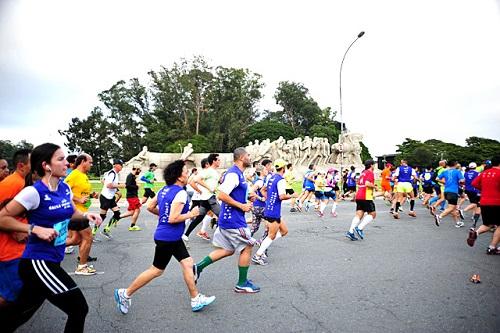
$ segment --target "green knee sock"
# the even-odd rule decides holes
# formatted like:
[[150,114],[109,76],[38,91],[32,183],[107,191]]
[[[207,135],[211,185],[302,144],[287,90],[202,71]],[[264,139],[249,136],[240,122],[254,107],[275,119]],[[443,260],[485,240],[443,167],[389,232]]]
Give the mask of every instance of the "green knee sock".
[[247,281],[247,277],[249,266],[244,267],[240,266],[238,266],[239,270],[239,276],[238,285],[242,285]]
[[199,271],[201,272],[204,268],[213,263],[213,260],[208,256],[207,256],[201,260],[201,261],[196,264]]

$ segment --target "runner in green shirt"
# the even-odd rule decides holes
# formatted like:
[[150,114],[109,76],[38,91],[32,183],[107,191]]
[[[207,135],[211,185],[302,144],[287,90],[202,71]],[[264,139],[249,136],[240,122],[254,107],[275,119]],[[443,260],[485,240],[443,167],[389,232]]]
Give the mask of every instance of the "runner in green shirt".
[[146,173],[145,171],[144,175],[139,179],[144,182],[144,194],[142,199],[141,204],[145,204],[147,202],[148,198],[153,198],[155,197],[155,193],[153,189],[155,178],[154,172],[157,168],[157,166],[154,162],[149,165],[149,169]]

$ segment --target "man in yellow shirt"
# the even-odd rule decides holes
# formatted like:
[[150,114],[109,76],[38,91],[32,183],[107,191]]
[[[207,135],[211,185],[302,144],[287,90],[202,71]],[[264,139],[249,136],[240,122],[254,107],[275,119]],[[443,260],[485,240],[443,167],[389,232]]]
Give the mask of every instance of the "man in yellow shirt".
[[[294,194],[294,189],[293,191],[292,185],[296,180],[293,171],[293,167],[292,163],[288,163],[287,165],[287,169],[284,175],[284,176],[286,183],[286,194],[290,195]],[[295,208],[296,202],[296,200],[291,200],[291,207],[290,212],[297,212],[297,209]]]
[[[73,193],[73,201],[77,209],[83,213],[87,212],[91,204],[91,197],[96,197],[96,193],[91,193],[91,186],[87,174],[90,170],[93,163],[92,157],[87,154],[80,154],[75,161],[75,169],[66,177],[65,181],[70,187]],[[89,220],[72,220],[69,225],[68,237],[66,243],[67,246],[74,245],[79,245],[79,263],[75,273],[77,275],[92,275],[96,274],[96,270],[92,267],[87,265],[88,260],[94,261],[96,258],[89,257],[92,241],[92,233],[89,224]]]

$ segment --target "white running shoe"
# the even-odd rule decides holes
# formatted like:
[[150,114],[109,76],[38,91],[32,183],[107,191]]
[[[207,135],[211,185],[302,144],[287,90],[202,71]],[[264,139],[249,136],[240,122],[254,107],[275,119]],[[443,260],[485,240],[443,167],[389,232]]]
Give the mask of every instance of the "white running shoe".
[[123,314],[127,314],[130,306],[131,306],[131,299],[125,296],[125,290],[127,289],[115,289],[114,294],[115,302],[116,300],[118,310]]
[[191,303],[192,311],[195,312],[199,311],[205,307],[206,306],[210,305],[216,298],[215,296],[210,296],[208,297],[200,293],[196,296],[197,297],[191,299]]
[[74,249],[74,246],[67,246],[65,249],[65,254],[69,254],[73,253]]

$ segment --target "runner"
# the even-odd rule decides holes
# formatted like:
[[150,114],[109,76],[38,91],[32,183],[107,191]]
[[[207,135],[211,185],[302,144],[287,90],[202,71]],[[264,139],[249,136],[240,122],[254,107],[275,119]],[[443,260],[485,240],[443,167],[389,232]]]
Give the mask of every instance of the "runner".
[[453,161],[448,162],[448,166],[446,170],[442,172],[438,178],[438,181],[444,185],[444,195],[448,203],[447,208],[440,214],[434,214],[435,222],[436,226],[440,226],[442,219],[446,216],[451,213],[453,218],[455,222],[455,226],[458,228],[465,226],[463,222],[459,221],[459,214],[457,209],[459,184],[464,182],[464,178],[461,172],[455,168],[457,162]]
[[391,170],[392,164],[386,161],[385,166],[385,167],[381,173],[381,185],[383,197],[384,201],[392,201],[392,188],[390,183],[391,179]]
[[[91,156],[87,154],[81,154],[76,159],[74,164],[75,168],[64,180],[69,186],[73,194],[73,202],[77,210],[83,214],[87,212],[91,204],[91,197],[96,198],[97,194],[92,192],[90,183],[87,175],[93,164],[93,160]],[[97,272],[93,267],[88,265],[88,261],[96,261],[97,257],[90,257],[90,252],[93,240],[91,228],[87,219],[81,220],[71,220],[68,226],[68,237],[66,241],[67,246],[79,245],[79,250],[78,265],[75,271],[76,275],[93,275]]]
[[480,193],[478,189],[471,184],[475,178],[479,176],[479,172],[475,170],[477,167],[476,163],[472,162],[469,165],[469,170],[464,174],[465,182],[465,192],[469,200],[470,204],[463,210],[459,210],[461,217],[464,218],[464,213],[470,210],[473,210],[473,216],[472,218],[474,222],[473,227],[474,229],[476,226],[478,221],[481,214],[481,210],[479,202],[480,200]]
[[208,215],[208,211],[212,211],[217,216],[220,212],[220,206],[216,198],[215,193],[219,182],[220,176],[217,170],[220,166],[221,161],[218,154],[209,154],[207,159],[208,161],[209,167],[201,170],[199,174],[195,176],[192,182],[201,192],[199,197],[200,201],[200,215],[189,225],[186,237],[201,221],[202,223],[202,228],[196,235],[201,238],[208,241],[210,240],[207,230],[208,226],[212,220],[212,216]]
[[[315,195],[316,201],[315,206],[319,207],[318,208],[318,213],[317,214],[320,218],[324,216],[324,209],[325,209],[328,202],[328,199],[325,194],[327,187],[327,185],[326,176],[324,172],[318,172],[317,176],[314,183],[315,189]],[[329,188],[329,191],[331,191],[331,188]]]
[[4,179],[9,175],[9,171],[8,164],[7,160],[3,159],[0,159],[0,182]]
[[274,162],[275,172],[269,180],[267,184],[267,193],[266,204],[264,214],[264,218],[268,223],[268,233],[266,237],[262,242],[256,253],[252,258],[253,262],[260,265],[268,265],[267,256],[264,258],[265,251],[267,250],[274,240],[286,236],[288,233],[288,228],[285,222],[281,216],[281,204],[283,200],[293,199],[298,196],[295,194],[286,194],[286,181],[283,176],[285,172],[286,163],[283,159],[278,159]]
[[[197,281],[202,271],[209,265],[225,257],[232,256],[235,252],[239,254],[238,266],[239,274],[238,282],[233,290],[238,293],[256,293],[260,291],[260,288],[247,278],[250,263],[252,248],[256,241],[251,237],[250,232],[245,219],[245,213],[251,210],[252,204],[247,202],[248,186],[243,174],[244,170],[251,165],[250,156],[242,146],[233,151],[234,165],[228,169],[219,188],[218,198],[222,201],[221,211],[218,226],[214,234],[213,245],[219,247],[200,261],[193,268]],[[255,195],[251,195],[249,199],[255,199]]]
[[149,169],[146,173],[145,171],[144,175],[139,179],[144,182],[144,192],[143,197],[141,203],[143,205],[147,202],[148,198],[152,198],[151,199],[155,197],[155,192],[153,191],[155,179],[155,175],[154,173],[157,168],[157,166],[154,162],[149,165]]
[[418,179],[415,170],[408,165],[406,160],[402,159],[401,164],[396,170],[393,177],[397,180],[396,191],[396,202],[395,209],[393,215],[394,219],[399,219],[399,209],[404,202],[407,195],[410,194],[410,210],[408,215],[412,217],[416,217],[416,212],[414,211],[415,201],[414,189],[412,184],[413,180]]
[[333,202],[331,212],[331,216],[333,217],[337,217],[336,209],[337,207],[337,200],[339,192],[338,181],[339,183],[340,179],[338,175],[338,171],[334,168],[329,168],[327,174],[327,179],[326,177],[327,185],[327,186],[325,190],[325,195],[328,199],[332,199]]
[[[127,176],[125,184],[126,190],[126,198],[128,203],[128,207],[127,212],[121,215],[120,218],[121,219],[131,216],[131,224],[128,230],[131,231],[140,231],[143,229],[136,225],[140,213],[141,203],[138,197],[138,193],[139,187],[137,183],[137,177],[141,171],[141,165],[134,165],[131,172]],[[155,194],[150,188],[149,190],[150,192],[146,198],[145,202],[149,197],[154,198]]]
[[[290,195],[294,193],[293,187],[292,187],[295,181],[296,181],[295,176],[293,170],[293,166],[292,162],[287,164],[287,169],[285,172],[284,177],[286,181],[286,193]],[[297,212],[296,206],[296,202],[297,201],[293,200],[290,202],[290,206],[291,204],[290,212]]]
[[[189,185],[194,191],[193,195],[191,199],[191,204],[190,208],[191,210],[196,207],[200,207],[201,199],[200,201],[200,196],[202,192],[194,180],[201,172],[201,170],[192,176],[188,180]],[[196,227],[201,221],[200,219],[190,220],[190,219],[185,222],[190,223],[188,227],[182,237],[183,241],[184,241],[187,248],[189,248],[189,235]],[[201,169],[205,169],[209,167],[208,158],[201,159]]]
[[481,191],[480,204],[483,223],[476,231],[473,227],[469,231],[469,235],[467,240],[467,244],[472,247],[479,234],[489,231],[491,227],[496,227],[486,253],[492,255],[496,255],[500,254],[500,218],[499,220],[500,212],[500,156],[497,156],[491,160],[492,167],[484,171],[472,181],[472,185],[476,188]]
[[[100,225],[101,221],[99,215],[87,213],[83,214],[73,207],[71,188],[59,179],[66,175],[67,166],[62,149],[58,146],[50,143],[46,143],[34,148],[31,155],[31,165],[36,174],[42,178],[33,185],[25,188],[0,211],[0,228],[4,230],[28,233],[29,237],[19,265],[19,272],[23,285],[17,302],[1,315],[2,329],[11,332],[30,319],[39,307],[47,300],[67,314],[68,318],[66,322],[65,332],[84,332],[85,318],[88,312],[88,306],[84,296],[76,284],[60,265],[64,257],[64,251],[69,221],[73,218],[83,219],[87,218]],[[21,215],[28,212],[28,224],[17,221],[14,217]]]
[[190,211],[186,192],[183,187],[188,183],[188,170],[183,160],[177,160],[168,165],[164,170],[164,177],[166,184],[159,192],[158,197],[153,198],[148,206],[148,210],[159,217],[157,228],[154,235],[155,246],[155,253],[152,266],[137,277],[128,288],[115,289],[114,295],[118,310],[123,314],[127,314],[131,303],[131,296],[154,279],[161,276],[164,272],[172,256],[180,263],[184,279],[191,298],[191,308],[193,312],[199,311],[206,306],[210,304],[215,300],[215,296],[208,297],[198,292],[193,273],[193,260],[190,256],[181,238],[185,227],[185,220],[195,217],[199,214],[198,206]]
[[262,194],[262,189],[264,186],[264,180],[267,175],[267,169],[260,165],[258,165],[255,170],[258,178],[255,181],[252,186],[252,190],[256,195],[256,199],[253,205],[252,210],[251,237],[257,232],[264,217],[264,213],[266,205],[266,197]]
[[316,166],[312,163],[308,168],[308,169],[304,175],[303,186],[303,190],[301,194],[298,198],[298,202],[297,207],[299,211],[302,211],[303,204],[306,202],[305,207],[305,211],[308,211],[310,207],[310,199],[314,194],[315,189],[314,186],[315,174]]
[[[356,190],[356,176],[355,167],[351,165],[349,173],[347,174],[346,183],[346,188],[344,189],[344,193],[343,197],[344,199],[350,195],[351,193],[355,194]],[[354,195],[351,201],[355,201],[355,195]]]
[[[103,186],[99,197],[100,203],[100,216],[104,222],[108,210],[112,210],[113,214],[108,223],[104,228],[102,233],[107,239],[111,239],[111,226],[115,226],[120,219],[120,210],[117,204],[117,200],[115,199],[115,195],[120,189],[125,187],[125,184],[119,182],[119,173],[123,167],[123,162],[120,158],[113,160],[113,168],[105,174],[103,181]],[[95,238],[95,236],[100,226],[95,225],[92,231]]]
[[354,233],[355,230],[360,239],[364,239],[365,237],[364,229],[369,223],[375,219],[376,215],[375,205],[373,199],[373,194],[376,188],[373,170],[375,162],[372,160],[367,160],[364,164],[365,168],[358,181],[358,189],[356,193],[356,212],[351,224],[349,231],[344,235],[352,241],[357,241],[358,239]]
[[[27,233],[0,231],[0,310],[16,300],[23,285],[18,273],[20,259],[24,250],[27,237]],[[2,208],[18,194],[25,186],[25,177],[30,174],[31,165],[30,164],[30,150],[20,150],[15,152],[12,160],[15,167],[15,171],[0,182],[0,209]],[[18,220],[24,223],[28,222],[26,217],[19,217]]]
[[434,176],[434,174],[432,166],[428,166],[425,170],[421,175],[420,178],[424,195],[422,204],[426,207],[428,207],[429,200],[431,199],[433,192],[434,194],[434,189],[435,183],[433,182]]

